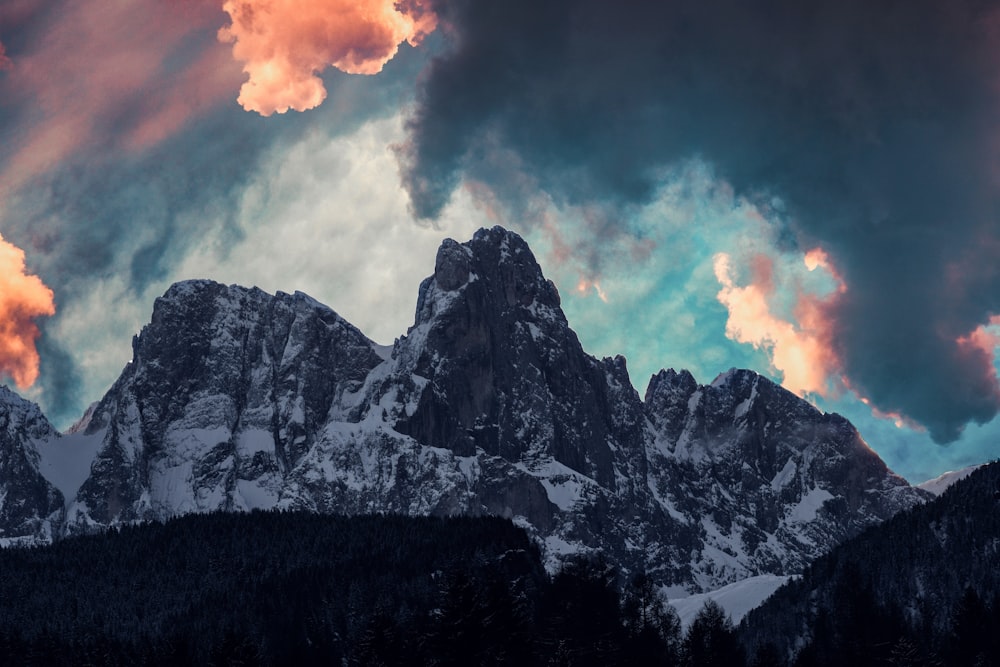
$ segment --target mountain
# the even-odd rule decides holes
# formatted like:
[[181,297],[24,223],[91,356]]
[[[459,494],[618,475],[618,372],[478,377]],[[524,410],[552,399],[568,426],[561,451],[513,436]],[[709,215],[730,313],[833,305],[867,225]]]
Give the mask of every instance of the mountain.
[[39,444],[57,439],[59,435],[34,403],[28,402],[5,387],[0,386],[0,546],[51,539],[54,524],[58,525],[64,501],[63,495],[41,473],[41,459],[38,449]]
[[939,498],[904,512],[844,543],[810,565],[801,577],[787,584],[745,618],[739,630],[751,654],[770,643],[775,653],[804,665],[879,664],[1000,664],[1000,640],[995,632],[1000,625],[1000,571],[996,566],[1000,552],[1000,462],[981,466],[949,487]]
[[634,389],[623,357],[597,359],[587,354],[565,319],[556,287],[546,279],[523,238],[498,227],[479,231],[469,243],[443,242],[432,275],[420,284],[414,324],[390,349],[378,346],[333,311],[301,293],[276,294],[206,281],[179,282],[156,300],[151,321],[133,341],[133,360],[71,436],[75,453],[94,453],[88,464],[63,464],[67,440],[50,439],[39,445],[45,469],[66,499],[60,534],[87,532],[118,524],[195,512],[279,508],[351,513],[386,512],[413,515],[493,514],[511,518],[540,541],[549,567],[576,553],[601,553],[628,572],[644,569],[674,594],[703,592],[755,575],[796,573],[835,544],[930,497],[891,472],[844,418],[824,413],[752,371],[732,370],[702,386],[686,371],[663,370],[651,379],[643,400]]

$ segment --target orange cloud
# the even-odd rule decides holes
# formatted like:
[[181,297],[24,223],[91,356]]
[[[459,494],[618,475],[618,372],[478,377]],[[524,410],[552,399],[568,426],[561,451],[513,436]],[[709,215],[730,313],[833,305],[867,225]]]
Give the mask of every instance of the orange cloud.
[[36,276],[25,274],[25,256],[22,250],[7,242],[0,235],[0,375],[9,375],[20,389],[28,388],[36,381],[39,371],[39,357],[35,344],[39,331],[33,320],[38,317],[54,315],[55,311],[52,291]]
[[827,253],[821,248],[817,247],[812,249],[805,253],[804,260],[805,267],[811,272],[818,268],[822,268],[834,279],[837,284],[837,293],[844,293],[846,290],[846,284],[841,276],[835,267],[831,262]]
[[608,298],[606,293],[598,281],[584,278],[581,278],[577,285],[577,291],[583,296],[587,296],[592,291],[597,294],[598,298],[604,303],[608,303]]
[[873,417],[880,419],[891,420],[897,428],[901,429],[906,428],[918,432],[925,432],[927,428],[900,413],[893,411],[884,411],[874,406],[868,398],[859,395],[859,400],[871,409]]
[[[772,313],[769,298],[774,294],[773,265],[769,257],[760,255],[753,259],[753,278],[750,284],[740,287],[734,282],[730,256],[724,252],[715,256],[714,265],[715,276],[722,287],[716,298],[730,311],[726,326],[726,337],[741,343],[747,343],[769,352],[772,366],[783,374],[782,386],[799,395],[810,393],[827,396],[835,379],[839,374],[840,364],[831,345],[832,328],[826,314],[827,300],[808,294],[800,294],[794,313],[798,324],[783,319]],[[813,268],[819,265],[819,254],[810,254],[807,265],[814,261]]]
[[979,357],[987,368],[992,369],[992,377],[996,385],[995,356],[995,351],[1000,345],[1000,315],[993,315],[986,325],[981,325],[968,334],[957,338],[956,343],[963,355],[974,355]]
[[243,71],[250,76],[241,89],[238,101],[245,109],[267,116],[292,109],[304,111],[318,106],[326,97],[326,90],[318,74],[331,65],[350,74],[376,74],[393,57],[404,40],[415,46],[437,26],[437,17],[422,0],[399,2],[392,0],[227,0],[222,7],[231,17],[232,24],[219,30],[218,36],[221,41],[233,44],[233,57],[244,64]]

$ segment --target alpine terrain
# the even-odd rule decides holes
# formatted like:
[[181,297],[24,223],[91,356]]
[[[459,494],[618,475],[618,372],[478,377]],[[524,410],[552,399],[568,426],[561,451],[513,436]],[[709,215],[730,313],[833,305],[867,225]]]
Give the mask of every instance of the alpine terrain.
[[192,513],[280,508],[351,514],[383,512],[410,515],[498,515],[512,518],[540,542],[549,567],[572,553],[600,553],[629,573],[643,569],[675,594],[705,592],[754,575],[795,573],[845,539],[931,497],[891,472],[845,418],[824,413],[753,371],[730,369],[705,386],[685,371],[663,370],[650,380],[643,399],[634,389],[623,357],[596,359],[585,352],[564,316],[556,288],[543,274],[523,238],[497,227],[479,231],[467,244],[446,240],[439,249],[433,274],[419,286],[414,325],[389,348],[377,345],[326,306],[301,293],[275,294],[202,280],[177,283],[155,302],[151,321],[133,341],[134,357],[108,392],[67,435],[55,432],[35,406],[4,390],[0,395],[0,536],[7,542],[48,540],[116,525]]

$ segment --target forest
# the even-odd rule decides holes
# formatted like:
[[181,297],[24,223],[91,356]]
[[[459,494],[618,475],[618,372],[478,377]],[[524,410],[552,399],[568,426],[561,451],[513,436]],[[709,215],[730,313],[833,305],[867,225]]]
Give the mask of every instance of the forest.
[[767,653],[776,665],[791,661],[802,667],[888,665],[1000,665],[1000,519],[1000,463],[983,466],[932,501],[902,513],[844,543],[813,562],[799,578],[788,583],[744,618],[738,632],[749,653]]
[[[984,474],[951,492],[948,501],[929,503],[853,540],[819,560],[736,627],[718,604],[708,602],[685,632],[676,613],[646,573],[624,574],[597,555],[569,558],[557,572],[546,573],[538,547],[521,527],[499,517],[407,517],[392,515],[343,516],[296,512],[211,513],[116,528],[105,533],[69,538],[47,546],[0,549],[0,664],[23,665],[507,665],[663,665],[667,666],[1000,665],[1000,599],[996,595],[996,520],[992,486],[997,480]],[[919,529],[929,524],[946,537],[932,541],[960,550],[947,565]]]
[[492,517],[329,516],[303,512],[257,512],[243,514],[213,513],[114,529],[104,534],[70,538],[49,546],[0,551],[0,654],[8,664],[178,665],[320,664],[375,665],[604,665],[739,664],[744,660],[732,625],[718,605],[708,605],[684,636],[677,616],[645,574],[624,580],[615,567],[597,558],[572,559],[555,575],[546,575],[538,549],[525,532],[508,520]]

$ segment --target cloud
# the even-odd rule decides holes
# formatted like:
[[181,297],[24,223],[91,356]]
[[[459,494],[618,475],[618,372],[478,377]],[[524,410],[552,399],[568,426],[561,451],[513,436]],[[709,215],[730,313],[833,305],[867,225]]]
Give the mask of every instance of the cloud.
[[240,90],[238,101],[247,111],[255,111],[265,116],[293,109],[303,111],[314,108],[323,102],[327,93],[319,74],[330,65],[350,74],[376,74],[395,56],[400,45],[405,41],[415,46],[436,27],[436,17],[423,0],[362,0],[227,0],[222,6],[233,21],[218,32],[220,41],[233,44],[233,57],[244,64],[243,71],[250,76]]
[[280,152],[267,157],[256,170],[237,207],[238,240],[211,233],[173,271],[178,277],[206,277],[225,282],[258,286],[270,292],[300,290],[325,303],[379,343],[390,343],[412,325],[418,285],[433,270],[437,248],[445,236],[469,239],[479,225],[471,203],[463,196],[457,197],[436,228],[415,225],[406,213],[406,195],[395,178],[384,178],[393,172],[394,158],[387,146],[402,137],[402,121],[398,116],[365,122],[352,134],[338,137],[317,127]]
[[[226,16],[214,0],[181,0],[169,3],[115,3],[107,6],[73,0],[44,3],[22,0],[0,4],[0,34],[16,67],[0,76],[0,229],[8,240],[26,251],[32,271],[44,277],[60,307],[56,315],[40,321],[41,373],[30,394],[56,423],[65,426],[80,416],[87,403],[100,397],[130,356],[130,338],[147,319],[151,302],[173,280],[193,277],[177,270],[206,239],[234,247],[266,220],[242,221],[238,213],[245,189],[258,177],[260,161],[273,165],[288,147],[296,145],[314,124],[325,128],[328,136],[349,135],[370,119],[393,113],[402,94],[410,90],[424,57],[415,49],[399,54],[379,77],[354,77],[334,71],[324,78],[337,101],[311,114],[268,119],[244,112],[232,99],[241,81],[240,67],[215,35]],[[302,289],[302,276],[276,258],[272,261],[288,269],[275,289]],[[272,238],[267,251],[273,258],[282,253]],[[382,176],[398,191],[391,167]],[[309,179],[322,184],[323,174],[312,174]],[[201,277],[216,277],[207,265]],[[269,228],[279,238],[282,230]]]
[[2,42],[0,42],[0,71],[12,69],[13,64],[9,57],[6,55],[5,48]]
[[62,0],[31,21],[29,7],[16,15],[28,26],[15,65],[0,83],[0,115],[9,131],[0,131],[5,144],[0,179],[0,198],[8,197],[36,177],[89,150],[134,152],[146,149],[177,133],[187,122],[226,102],[239,80],[239,71],[222,46],[215,43],[212,27],[220,22],[222,14],[207,0],[185,0],[169,3],[93,3],[80,0]]
[[923,423],[940,443],[958,438],[966,423],[990,421],[1000,408],[1000,392],[986,356],[957,342],[1000,310],[1000,247],[994,202],[1000,193],[995,164],[1000,135],[998,2],[922,0],[905,3],[777,0],[765,5],[728,0],[693,3],[610,3],[597,0],[507,1],[435,0],[432,6],[445,30],[448,45],[423,76],[398,159],[415,215],[433,220],[462,182],[474,180],[516,212],[520,201],[546,200],[555,206],[623,212],[606,216],[628,235],[627,213],[654,200],[664,173],[693,157],[706,161],[741,196],[752,200],[779,229],[775,251],[795,253],[820,245],[834,261],[848,290],[822,313],[830,322],[834,352],[857,391],[885,413],[894,412]]
[[[769,300],[775,292],[772,260],[764,255],[757,255],[753,262],[753,277],[749,284],[741,287],[734,283],[731,255],[720,253],[714,259],[715,276],[722,288],[717,295],[719,302],[726,306],[729,314],[726,326],[726,335],[737,342],[750,344],[768,350],[773,367],[783,374],[782,386],[799,395],[816,394],[826,397],[839,382],[840,364],[830,344],[830,327],[824,316],[824,310],[828,303],[811,294],[800,293],[796,310],[798,325],[774,314]],[[805,266],[816,268],[824,254],[820,251],[810,251],[806,256]]]
[[40,332],[35,323],[36,318],[53,315],[55,311],[52,292],[37,276],[26,273],[24,251],[0,238],[0,376],[10,376],[21,389],[29,387],[37,380],[39,372],[39,356],[35,344]]

